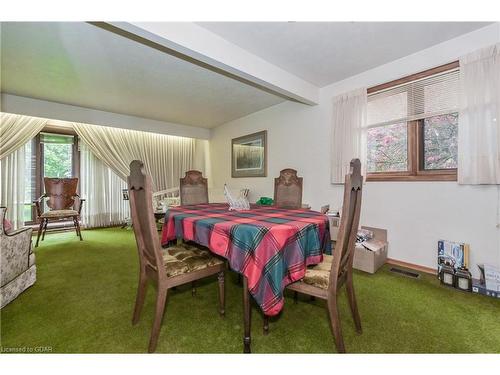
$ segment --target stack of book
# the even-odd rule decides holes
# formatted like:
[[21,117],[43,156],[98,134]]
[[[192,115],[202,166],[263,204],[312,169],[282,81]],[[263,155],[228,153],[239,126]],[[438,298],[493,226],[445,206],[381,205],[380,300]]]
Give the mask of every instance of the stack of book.
[[470,292],[472,289],[472,276],[469,270],[469,246],[468,244],[442,240],[438,240],[438,277],[443,284],[454,287],[461,290]]
[[443,240],[438,240],[438,274],[444,265],[452,267],[456,270],[461,269],[469,269],[469,245],[464,243],[455,242]]

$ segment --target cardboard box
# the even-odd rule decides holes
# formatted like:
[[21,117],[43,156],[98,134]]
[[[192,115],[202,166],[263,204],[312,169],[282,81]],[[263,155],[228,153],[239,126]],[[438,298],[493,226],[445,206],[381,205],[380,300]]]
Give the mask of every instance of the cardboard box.
[[497,268],[491,265],[485,264],[484,263],[485,286],[488,290],[493,291],[499,294],[500,294],[500,269]]
[[387,259],[388,249],[387,234],[387,230],[372,227],[362,226],[362,228],[372,231],[374,235],[373,239],[367,241],[363,244],[357,244],[355,249],[353,265],[355,269],[373,274],[383,265],[384,265]]
[[[353,267],[356,269],[373,274],[386,262],[388,253],[387,230],[373,227],[363,226],[360,228],[370,230],[374,235],[373,239],[365,242],[366,247],[361,244],[356,244],[353,263]],[[340,218],[329,216],[331,240],[335,242],[337,239],[338,231],[340,223]]]
[[472,279],[472,292],[488,296],[495,298],[499,298],[500,300],[500,292],[499,292],[492,290],[487,289],[485,285],[480,283],[480,280],[476,279]]

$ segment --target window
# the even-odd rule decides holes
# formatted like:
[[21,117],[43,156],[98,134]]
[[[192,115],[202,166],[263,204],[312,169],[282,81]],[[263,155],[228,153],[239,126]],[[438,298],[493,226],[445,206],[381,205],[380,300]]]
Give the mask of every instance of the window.
[[[44,193],[44,177],[66,178],[79,176],[79,154],[77,144],[77,137],[72,130],[54,128],[47,126],[43,131],[36,136],[27,148],[26,155],[26,160],[32,161],[26,164],[25,178],[26,184],[26,190],[25,192],[26,202],[24,215],[26,224],[35,224],[36,218],[36,213],[35,208],[30,205],[32,201],[39,198]],[[47,200],[45,200],[41,210],[47,210]]]
[[74,136],[70,135],[49,133],[42,132],[40,134],[41,156],[41,168],[43,177],[60,178],[70,178],[73,174],[73,156]]
[[367,164],[367,181],[383,180],[411,181],[420,180],[456,180],[458,128],[458,61],[375,87],[368,90]]

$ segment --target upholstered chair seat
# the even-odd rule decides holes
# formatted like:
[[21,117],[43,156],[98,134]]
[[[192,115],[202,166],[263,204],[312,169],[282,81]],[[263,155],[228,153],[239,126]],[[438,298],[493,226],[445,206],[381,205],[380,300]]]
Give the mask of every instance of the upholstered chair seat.
[[333,260],[333,255],[324,255],[322,262],[314,266],[307,269],[304,277],[302,280],[304,283],[318,287],[324,289],[328,289],[330,276],[330,273]]
[[76,216],[79,215],[78,211],[72,210],[53,210],[42,213],[40,216],[42,218],[52,218],[59,217],[59,218]]
[[162,249],[163,261],[164,261],[167,277],[172,277],[200,270],[217,265],[221,265],[225,263],[220,259],[212,255],[209,251],[201,249],[197,247],[186,244],[181,244]]

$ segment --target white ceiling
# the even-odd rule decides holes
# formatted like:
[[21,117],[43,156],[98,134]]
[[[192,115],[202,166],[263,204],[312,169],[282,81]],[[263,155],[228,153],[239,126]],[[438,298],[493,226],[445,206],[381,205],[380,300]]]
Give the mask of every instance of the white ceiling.
[[488,25],[488,23],[480,22],[200,22],[199,25],[248,51],[317,86],[322,87],[445,41]]
[[[1,91],[11,94],[174,123],[211,128],[279,103],[285,99],[210,69],[202,64],[196,64],[88,23],[7,23],[1,24]],[[249,23],[204,23],[197,24],[205,35],[213,36],[212,32],[245,50],[317,86],[322,87],[484,26],[489,23],[448,22],[432,23],[338,22],[318,23],[253,22]]]
[[210,128],[284,101],[284,99],[220,74],[183,60],[87,23],[2,23],[1,40],[1,91],[6,93],[141,117],[183,124]]

